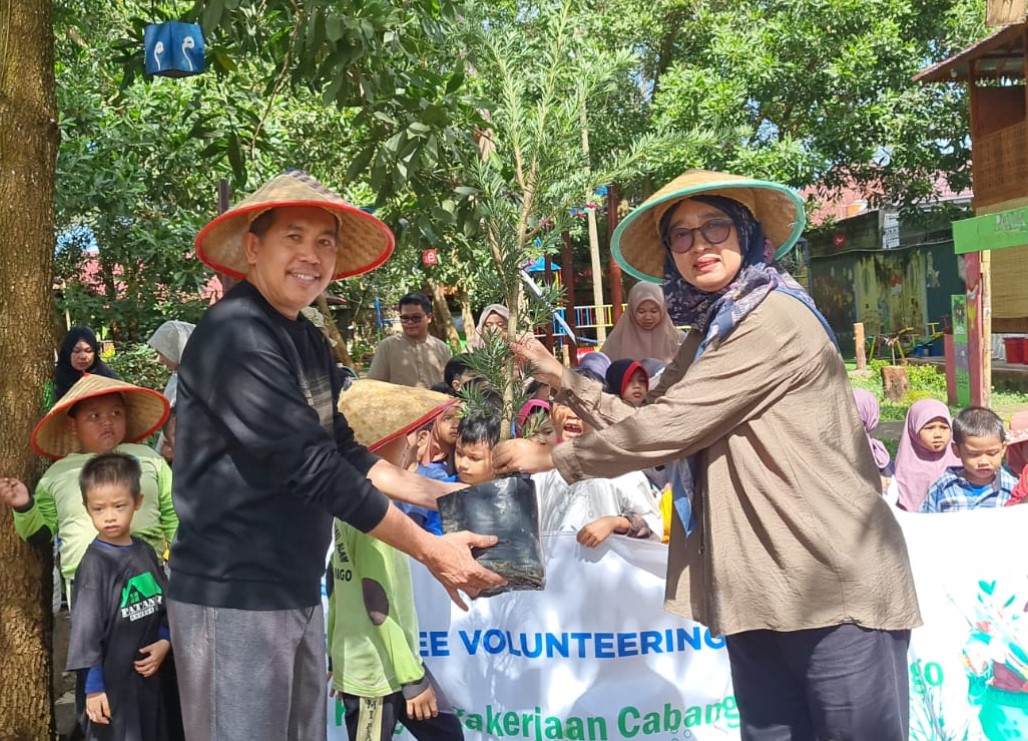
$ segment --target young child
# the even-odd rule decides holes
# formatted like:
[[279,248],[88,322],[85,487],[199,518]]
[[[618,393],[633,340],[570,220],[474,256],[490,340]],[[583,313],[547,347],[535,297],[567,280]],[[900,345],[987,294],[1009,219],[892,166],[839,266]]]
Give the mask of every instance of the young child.
[[454,474],[454,455],[460,411],[459,404],[456,399],[429,425],[418,432],[416,440],[417,444],[417,473],[430,478],[445,480]]
[[447,387],[455,393],[460,391],[464,383],[474,376],[474,372],[469,365],[467,354],[459,354],[451,358],[446,364],[444,368],[444,382]]
[[163,553],[174,537],[178,522],[172,503],[172,478],[170,466],[152,448],[139,444],[162,426],[169,413],[168,401],[160,393],[106,377],[87,374],[71,388],[39,423],[32,434],[31,443],[39,454],[57,461],[45,473],[31,496],[23,483],[14,479],[0,479],[0,498],[12,507],[15,530],[23,538],[33,544],[47,543],[59,535],[61,571],[70,592],[79,562],[95,535],[89,516],[82,506],[78,480],[84,465],[95,455],[118,452],[133,456],[140,464],[142,500],[139,511],[132,521],[132,533],[148,543],[159,553]]
[[469,485],[474,485],[490,481],[495,478],[492,463],[492,450],[499,440],[499,421],[497,417],[478,414],[462,417],[458,426],[455,460],[459,482]]
[[[462,727],[446,697],[424,665],[419,652],[419,630],[408,556],[336,519],[331,568],[334,584],[329,600],[327,631],[332,672],[332,692],[345,706],[345,719],[350,739],[366,741],[389,741],[399,721],[418,739],[463,739]],[[339,407],[352,426],[356,440],[385,459],[398,464],[405,444],[404,436],[411,425],[421,426],[450,407],[452,399],[439,405],[425,392],[418,396],[405,387],[377,390],[371,381],[359,381],[340,396]],[[389,421],[373,411],[383,401],[392,407]],[[361,407],[371,408],[372,413],[362,413]]]
[[960,465],[948,468],[930,489],[919,511],[923,513],[950,512],[981,508],[1005,506],[1018,479],[1002,466],[1006,445],[1006,432],[1002,419],[992,410],[981,407],[968,407],[959,413],[953,423],[953,451],[959,457]]
[[890,496],[895,493],[899,508],[913,512],[918,511],[927,494],[929,488],[949,466],[959,465],[959,460],[950,447],[952,422],[949,411],[944,403],[931,399],[915,402],[908,411],[906,422],[897,452],[894,478],[890,490]]
[[549,445],[554,445],[557,441],[557,433],[550,417],[551,407],[550,402],[537,399],[529,399],[519,410],[514,426],[514,432],[516,437],[523,437]]
[[609,393],[616,394],[629,405],[636,406],[641,406],[649,392],[649,378],[647,372],[639,362],[629,359],[622,359],[612,362],[606,373],[606,386]]
[[577,532],[577,541],[587,547],[597,547],[613,534],[620,534],[631,538],[661,541],[664,531],[659,501],[644,473],[636,471],[611,479],[587,479],[568,485],[556,470],[532,475],[539,503],[541,531],[546,532],[571,530]]
[[131,535],[133,515],[143,506],[140,465],[132,456],[117,453],[96,455],[83,466],[79,479],[83,506],[98,536],[89,544],[78,566],[71,606],[71,628],[67,669],[85,672],[86,739],[148,740],[166,739],[168,722],[159,673],[171,647],[164,600],[165,576],[151,545]]
[[[455,462],[455,449],[460,409],[458,400],[454,399],[450,402],[442,401],[443,410],[431,424],[417,433],[417,459],[414,471],[421,476],[443,481],[456,481]],[[437,535],[443,534],[439,512],[408,503],[396,502],[397,505],[425,530]]]
[[579,437],[590,430],[589,426],[585,423],[571,407],[557,403],[553,403],[551,415],[557,437],[557,442],[564,442]]
[[858,413],[865,431],[869,446],[876,464],[879,470],[883,491],[886,490],[894,473],[890,455],[884,444],[872,435],[879,425],[880,408],[877,398],[871,393],[863,389],[854,388],[853,391]]

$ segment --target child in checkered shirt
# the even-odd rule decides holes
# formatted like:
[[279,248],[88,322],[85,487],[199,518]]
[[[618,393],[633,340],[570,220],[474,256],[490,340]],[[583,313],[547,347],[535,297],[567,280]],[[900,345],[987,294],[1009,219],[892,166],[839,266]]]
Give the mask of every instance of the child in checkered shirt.
[[930,488],[927,496],[919,511],[926,513],[960,511],[980,508],[1005,506],[1018,479],[1003,466],[1003,457],[1006,450],[1006,432],[1002,419],[992,410],[981,407],[968,407],[959,413],[953,423],[953,451],[960,459],[961,465],[947,468],[942,475]]

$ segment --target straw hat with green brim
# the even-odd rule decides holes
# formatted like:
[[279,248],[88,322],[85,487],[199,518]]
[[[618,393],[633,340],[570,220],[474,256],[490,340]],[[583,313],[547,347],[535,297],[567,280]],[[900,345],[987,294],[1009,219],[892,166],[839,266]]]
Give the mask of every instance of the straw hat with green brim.
[[374,451],[383,447],[398,438],[423,427],[449,408],[459,403],[459,399],[435,391],[367,379],[354,381],[351,386],[340,394],[338,407],[353,431],[356,441]]
[[31,434],[31,444],[38,454],[53,459],[60,459],[72,453],[80,452],[79,440],[68,425],[68,411],[79,402],[89,399],[112,394],[120,394],[124,400],[126,408],[126,433],[124,442],[132,443],[142,441],[162,427],[170,412],[169,402],[161,393],[103,376],[87,373],[64,395],[37,425]]
[[206,225],[196,238],[195,247],[199,259],[214,270],[243,280],[249,268],[243,245],[243,238],[256,218],[270,209],[282,207],[319,207],[332,214],[339,223],[339,240],[333,280],[365,273],[383,264],[391,255],[395,246],[395,236],[382,221],[347,202],[302,171],[292,170],[274,178],[238,204]]
[[775,248],[775,259],[781,258],[794,246],[805,226],[804,201],[794,190],[780,184],[723,173],[701,170],[689,170],[656,192],[626,217],[613,233],[611,249],[613,257],[623,269],[637,279],[658,283],[663,283],[666,249],[661,239],[660,228],[661,217],[677,202],[698,195],[716,195],[740,202],[750,210]]

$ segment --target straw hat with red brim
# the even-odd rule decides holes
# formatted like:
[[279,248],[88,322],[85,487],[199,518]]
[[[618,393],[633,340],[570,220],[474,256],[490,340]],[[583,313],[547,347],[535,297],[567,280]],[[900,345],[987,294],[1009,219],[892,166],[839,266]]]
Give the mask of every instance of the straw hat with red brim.
[[435,391],[361,378],[340,394],[338,407],[353,431],[356,441],[374,451],[382,448],[398,438],[424,427],[449,408],[458,404],[459,399]]
[[699,195],[714,195],[734,200],[746,206],[760,223],[765,235],[775,247],[775,259],[780,259],[794,246],[805,226],[804,200],[793,189],[772,182],[705,170],[689,170],[660,189],[624,218],[615,231],[611,245],[612,255],[624,270],[638,279],[656,283],[663,283],[666,251],[660,232],[661,219],[668,209],[683,200]]
[[161,393],[106,377],[87,373],[65,394],[36,426],[31,436],[31,444],[38,454],[53,459],[59,459],[81,450],[78,439],[68,425],[68,411],[80,401],[112,394],[120,394],[126,405],[126,433],[124,442],[134,443],[145,439],[162,427],[170,412],[169,402]]
[[195,249],[200,260],[218,272],[240,279],[244,279],[249,268],[243,246],[243,238],[256,218],[270,209],[284,207],[315,207],[324,209],[337,219],[339,226],[338,250],[332,278],[336,280],[370,271],[384,263],[391,255],[395,246],[395,237],[384,223],[372,215],[350,204],[302,171],[292,170],[274,178],[235,206],[208,223],[196,238]]

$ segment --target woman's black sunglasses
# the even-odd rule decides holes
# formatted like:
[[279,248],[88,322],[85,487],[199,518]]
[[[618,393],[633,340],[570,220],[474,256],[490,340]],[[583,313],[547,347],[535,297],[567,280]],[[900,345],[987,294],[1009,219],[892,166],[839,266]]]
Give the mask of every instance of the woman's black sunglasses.
[[670,230],[667,237],[667,245],[672,253],[684,253],[692,249],[695,239],[695,232],[699,231],[708,244],[715,245],[723,243],[729,236],[734,225],[733,220],[726,218],[714,218],[695,228],[676,227]]

